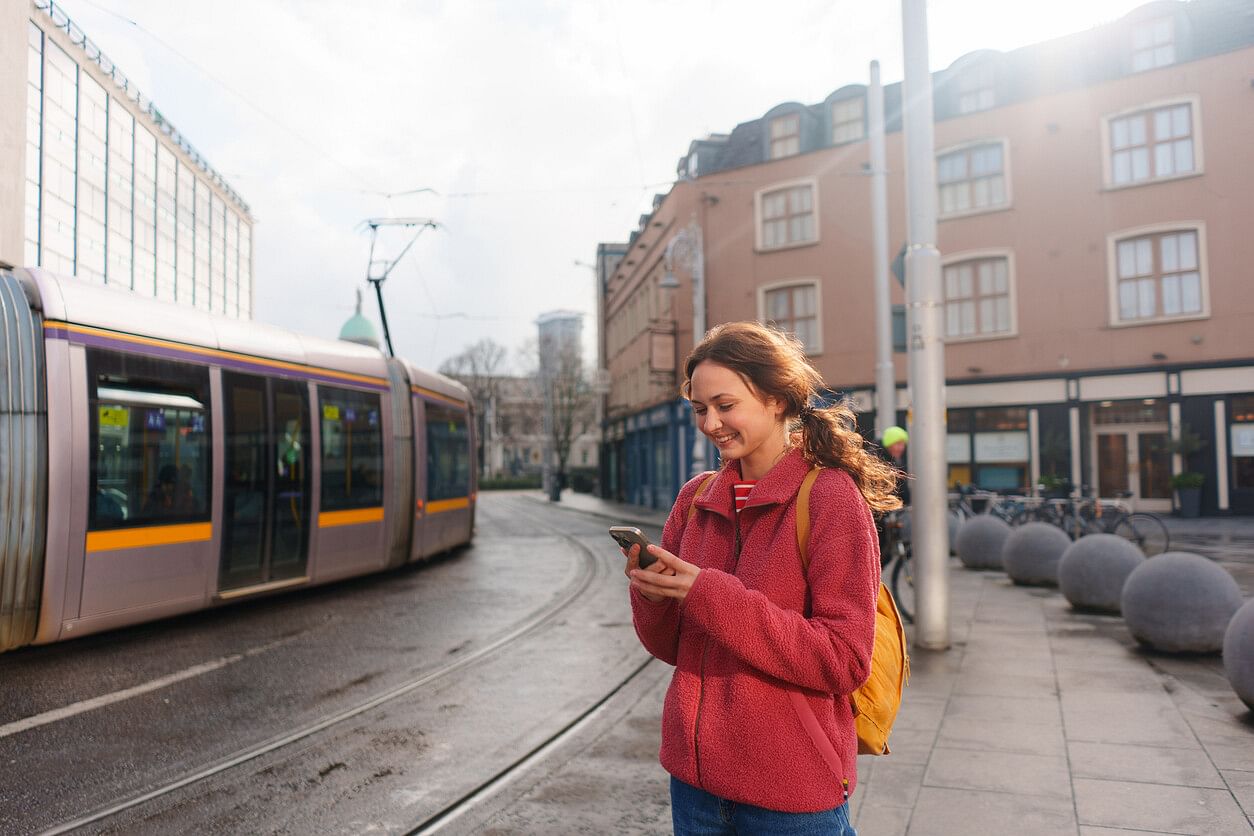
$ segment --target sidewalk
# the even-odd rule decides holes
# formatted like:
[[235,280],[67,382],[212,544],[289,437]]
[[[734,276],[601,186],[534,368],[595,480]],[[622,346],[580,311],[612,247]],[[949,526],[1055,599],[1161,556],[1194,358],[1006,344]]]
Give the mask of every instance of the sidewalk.
[[[1057,590],[1016,587],[1001,572],[972,572],[950,561],[951,648],[943,653],[912,649],[912,676],[891,740],[891,756],[859,758],[860,787],[851,804],[860,836],[1024,836],[1043,835],[1113,836],[1130,832],[1213,835],[1254,833],[1254,716],[1231,691],[1219,657],[1173,657],[1140,650],[1118,617],[1074,613]],[[560,503],[569,510],[660,526],[666,514],[567,492]],[[1229,519],[1220,531],[1209,520],[1189,535],[1254,533],[1254,523]],[[666,676],[651,696],[653,717],[639,719],[640,734],[656,736]],[[639,746],[650,758],[657,742]]]

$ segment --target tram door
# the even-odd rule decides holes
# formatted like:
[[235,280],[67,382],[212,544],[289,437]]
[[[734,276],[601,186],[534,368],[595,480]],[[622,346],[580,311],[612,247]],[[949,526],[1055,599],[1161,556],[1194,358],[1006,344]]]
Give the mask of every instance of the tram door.
[[308,386],[304,383],[226,372],[222,373],[225,411],[224,520],[219,588],[226,591],[304,577],[310,539],[310,462]]

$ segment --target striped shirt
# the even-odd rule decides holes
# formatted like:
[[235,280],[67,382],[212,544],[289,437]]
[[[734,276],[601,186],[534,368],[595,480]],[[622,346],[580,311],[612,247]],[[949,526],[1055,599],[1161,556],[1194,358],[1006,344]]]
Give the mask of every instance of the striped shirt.
[[734,483],[734,488],[735,508],[738,514],[744,508],[753,487],[756,483],[756,479],[751,481],[741,481]]

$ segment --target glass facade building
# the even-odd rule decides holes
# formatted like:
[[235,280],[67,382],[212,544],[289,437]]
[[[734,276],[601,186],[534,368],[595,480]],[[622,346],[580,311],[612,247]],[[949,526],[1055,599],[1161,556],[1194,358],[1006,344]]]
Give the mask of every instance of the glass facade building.
[[24,264],[92,282],[125,287],[145,295],[235,317],[252,317],[251,214],[243,201],[56,5],[36,3],[27,30],[24,208],[22,238]]

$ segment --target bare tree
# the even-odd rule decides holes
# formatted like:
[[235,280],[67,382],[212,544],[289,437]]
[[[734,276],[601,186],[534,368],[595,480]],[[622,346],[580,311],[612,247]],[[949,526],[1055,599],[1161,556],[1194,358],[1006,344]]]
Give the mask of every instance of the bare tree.
[[520,364],[535,382],[535,391],[550,412],[543,431],[556,461],[555,481],[559,488],[567,483],[568,463],[572,447],[578,438],[591,430],[595,422],[595,394],[586,374],[579,344],[571,342],[559,342],[541,345],[541,341],[529,339],[519,351]]
[[465,348],[458,354],[445,360],[439,367],[440,372],[459,381],[469,389],[476,406],[476,433],[481,475],[486,475],[488,468],[486,453],[487,422],[490,410],[495,409],[500,391],[501,367],[506,354],[506,348],[487,337]]

